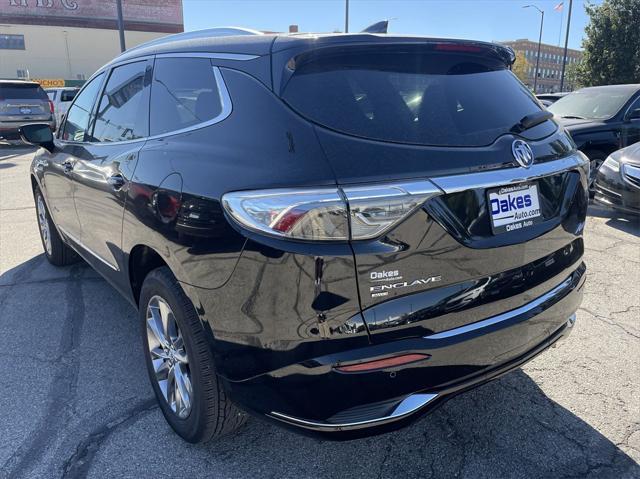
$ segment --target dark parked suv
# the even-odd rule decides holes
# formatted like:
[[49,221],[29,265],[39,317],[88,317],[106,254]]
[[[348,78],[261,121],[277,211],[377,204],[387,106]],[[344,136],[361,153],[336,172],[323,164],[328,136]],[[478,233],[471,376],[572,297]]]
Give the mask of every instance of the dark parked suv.
[[77,96],[54,140],[48,128],[31,125],[21,130],[27,141],[41,145],[30,170],[45,256],[55,265],[68,264],[80,254],[138,309],[150,380],[167,421],[185,439],[194,443],[228,431],[242,423],[246,411],[297,430],[344,438],[397,428],[455,395],[518,367],[566,335],[573,326],[585,279],[582,238],[587,205],[588,162],[566,134],[511,72],[512,50],[483,42],[364,34],[215,36],[213,31],[178,35],[127,51],[95,74]]
[[56,127],[53,104],[39,84],[31,81],[15,80],[0,80],[0,140],[15,141],[20,140],[19,127],[29,123],[46,122],[53,131]]
[[609,154],[619,149],[640,141],[640,84],[630,84],[628,85],[613,85],[584,88],[566,95],[548,107],[548,110],[558,117],[559,121],[569,132],[578,149],[585,153],[590,160],[591,164],[590,191],[593,196],[595,182],[598,170]]

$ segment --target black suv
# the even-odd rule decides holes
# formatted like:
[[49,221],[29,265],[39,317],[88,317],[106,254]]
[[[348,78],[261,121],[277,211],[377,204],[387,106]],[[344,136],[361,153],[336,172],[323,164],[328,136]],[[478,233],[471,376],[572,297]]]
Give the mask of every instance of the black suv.
[[594,185],[598,170],[609,154],[619,149],[640,141],[640,84],[629,84],[592,87],[584,88],[566,95],[548,107],[548,110],[558,117],[560,122],[570,133],[579,150],[583,151],[591,161],[591,168],[590,187],[592,196],[594,192]]
[[49,129],[35,124],[21,129],[25,139],[42,146],[32,162],[31,177],[44,249],[51,263],[64,266],[81,255],[138,309],[150,380],[167,421],[185,439],[196,443],[242,424],[246,411],[296,430],[342,438],[374,433],[400,426],[457,394],[522,365],[571,331],[582,296],[585,272],[582,237],[587,206],[588,163],[566,133],[509,70],[515,56],[509,48],[482,42],[365,34],[216,36],[213,31],[177,35],[128,51],[97,72],[77,96],[54,140]]

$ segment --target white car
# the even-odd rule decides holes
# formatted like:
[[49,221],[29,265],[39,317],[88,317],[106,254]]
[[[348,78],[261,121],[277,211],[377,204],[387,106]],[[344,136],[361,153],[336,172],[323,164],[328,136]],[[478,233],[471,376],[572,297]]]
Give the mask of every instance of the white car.
[[61,88],[47,88],[45,90],[49,98],[52,102],[54,106],[54,111],[57,125],[60,125],[65,114],[67,113],[69,106],[79,90],[79,88],[71,87],[63,87]]

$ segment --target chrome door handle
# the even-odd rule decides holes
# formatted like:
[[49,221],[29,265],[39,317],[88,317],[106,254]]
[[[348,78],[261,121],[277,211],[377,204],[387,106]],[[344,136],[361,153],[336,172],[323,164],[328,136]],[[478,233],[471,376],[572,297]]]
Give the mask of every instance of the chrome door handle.
[[108,182],[115,191],[118,191],[122,189],[126,182],[124,178],[121,174],[117,174],[108,178]]

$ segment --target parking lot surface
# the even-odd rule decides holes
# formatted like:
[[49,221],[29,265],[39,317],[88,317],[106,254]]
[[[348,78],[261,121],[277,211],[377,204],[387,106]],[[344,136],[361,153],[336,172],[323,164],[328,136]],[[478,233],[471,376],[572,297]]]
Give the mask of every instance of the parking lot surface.
[[588,278],[585,297],[573,334],[556,348],[550,349],[521,369],[452,400],[402,431],[349,442],[327,442],[299,436],[252,417],[235,435],[203,445],[186,444],[170,431],[156,405],[145,371],[135,310],[85,263],[57,269],[45,261],[38,233],[28,173],[33,149],[0,146],[0,418],[0,477],[209,477],[232,478],[259,477],[421,477],[492,478],[543,477],[566,478],[640,478],[640,228],[638,220],[592,206],[585,233]]

